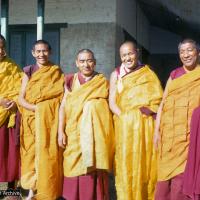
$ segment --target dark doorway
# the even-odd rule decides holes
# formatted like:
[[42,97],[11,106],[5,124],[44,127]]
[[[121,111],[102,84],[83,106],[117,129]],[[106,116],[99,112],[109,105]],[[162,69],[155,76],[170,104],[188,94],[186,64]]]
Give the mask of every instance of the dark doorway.
[[[32,64],[35,62],[33,57],[32,56],[31,52],[32,46],[34,42],[36,39],[36,26],[32,25],[17,26],[17,25],[10,28],[9,41],[9,54],[12,59],[22,68],[25,66]],[[60,56],[59,58],[60,50],[59,52],[60,46],[60,36],[59,29],[57,28],[53,28],[49,29],[45,29],[44,35],[44,39],[48,41],[51,45],[52,49],[51,61],[59,65]]]

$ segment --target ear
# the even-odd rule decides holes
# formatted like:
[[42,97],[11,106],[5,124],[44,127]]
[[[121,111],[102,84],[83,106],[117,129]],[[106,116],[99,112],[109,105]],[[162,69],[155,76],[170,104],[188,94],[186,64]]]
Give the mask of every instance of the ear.
[[34,58],[35,56],[36,58],[35,54],[35,51],[33,49],[31,52]]
[[77,69],[78,67],[78,63],[77,58],[75,62]]

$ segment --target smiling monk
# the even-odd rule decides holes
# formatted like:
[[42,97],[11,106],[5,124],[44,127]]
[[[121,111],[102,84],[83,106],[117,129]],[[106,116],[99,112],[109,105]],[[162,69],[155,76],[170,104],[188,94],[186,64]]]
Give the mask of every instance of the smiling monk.
[[36,65],[31,65],[24,68],[24,73],[21,90],[19,97],[19,102],[22,107],[22,119],[20,143],[21,163],[21,183],[22,187],[29,190],[29,194],[26,200],[36,199],[41,200],[43,199],[54,200],[61,195],[62,162],[59,162],[61,157],[57,143],[58,112],[60,104],[64,91],[64,77],[59,67],[50,62],[49,59],[51,52],[51,47],[47,41],[43,40],[38,40],[33,44],[32,54],[36,61]]
[[60,109],[59,122],[59,135],[58,142],[61,147],[65,148],[64,155],[64,174],[63,197],[67,200],[108,200],[108,173],[112,167],[112,161],[114,140],[113,131],[112,116],[108,104],[108,82],[103,74],[98,73],[94,71],[96,62],[93,52],[88,49],[81,49],[77,55],[76,62],[79,72],[71,75],[66,75],[66,91]]
[[153,200],[156,180],[156,154],[153,148],[154,118],[159,104],[162,97],[162,89],[159,80],[153,71],[146,65],[139,64],[138,57],[138,52],[136,46],[133,42],[124,42],[120,48],[120,55],[122,63],[111,75],[110,82],[110,92],[109,99],[110,107],[114,114],[115,123],[116,151],[115,155],[116,171],[116,180],[117,200]]
[[[164,92],[163,99],[158,112],[155,133],[155,144],[158,148],[159,153],[158,164],[158,182],[156,188],[156,200],[183,200],[190,199],[183,192],[183,180],[185,168],[187,160],[190,137],[190,129],[194,129],[191,125],[191,117],[194,109],[200,105],[200,76],[199,53],[199,48],[196,42],[190,39],[185,39],[178,45],[179,56],[182,63],[181,67],[175,69],[171,73]],[[196,180],[193,176],[195,171],[190,170],[188,175],[188,169],[187,171],[187,176],[189,183],[185,189],[186,194],[194,195],[195,193],[194,187]],[[199,188],[199,183],[196,187]],[[196,161],[193,159],[189,161]],[[192,143],[196,145],[196,142]]]

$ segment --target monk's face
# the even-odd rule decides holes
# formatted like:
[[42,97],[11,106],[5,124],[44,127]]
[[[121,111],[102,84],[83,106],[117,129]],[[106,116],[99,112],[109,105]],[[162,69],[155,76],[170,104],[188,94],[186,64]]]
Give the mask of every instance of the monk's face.
[[6,55],[5,45],[3,41],[1,39],[0,42],[0,60],[1,62]]
[[195,44],[189,43],[185,43],[181,45],[179,49],[179,55],[184,67],[188,68],[190,71],[190,69],[194,69],[198,63],[199,59],[199,53],[197,49],[194,45]]
[[79,55],[77,57],[76,61],[76,65],[78,68],[81,74],[86,77],[90,77],[93,73],[95,68],[96,63],[95,59],[94,59],[92,54],[88,52],[81,52],[83,53],[79,53]]
[[131,69],[132,69],[136,67],[138,63],[138,54],[137,50],[132,43],[127,43],[123,44],[120,48],[120,55],[122,63],[124,64],[126,68]]
[[32,50],[32,54],[33,56],[36,60],[37,65],[40,66],[48,64],[50,55],[51,53],[48,47],[48,45],[44,44],[40,43],[42,44],[38,43],[40,44],[36,44],[34,49]]

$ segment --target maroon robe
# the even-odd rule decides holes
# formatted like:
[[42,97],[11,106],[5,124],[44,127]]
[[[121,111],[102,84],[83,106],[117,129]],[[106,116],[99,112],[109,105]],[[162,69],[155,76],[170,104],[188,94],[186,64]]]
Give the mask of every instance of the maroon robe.
[[200,148],[200,106],[193,111],[193,112],[191,120],[190,139],[188,157],[187,162],[184,174],[184,180],[183,189],[183,193],[187,195],[193,200],[200,200]]
[[[7,128],[8,121],[7,120],[1,128],[0,126],[0,182],[12,182],[19,179],[20,177],[20,151],[19,147],[20,127],[20,115],[17,111],[15,127],[11,128]],[[39,69],[39,67],[35,65],[31,65],[23,68],[24,71],[27,75],[30,78],[33,73]]]
[[27,66],[23,68],[24,73],[29,77],[29,80],[31,78],[32,74],[38,70],[40,68],[36,65],[29,65],[31,66]]
[[16,117],[15,122],[15,126],[12,128],[7,128],[8,123],[8,119],[0,128],[0,182],[12,182],[19,179],[20,173],[20,157],[19,142],[20,122],[20,115],[18,111]]

